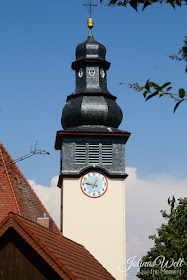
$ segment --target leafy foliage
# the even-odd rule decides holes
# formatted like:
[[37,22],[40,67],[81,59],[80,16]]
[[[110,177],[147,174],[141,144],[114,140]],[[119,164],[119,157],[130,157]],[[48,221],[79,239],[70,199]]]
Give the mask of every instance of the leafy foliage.
[[[172,199],[168,198],[168,203],[171,208],[169,215],[165,211],[161,210],[162,216],[169,222],[166,224],[162,224],[160,228],[156,230],[158,234],[149,236],[149,240],[150,239],[154,240],[155,244],[147,253],[147,255],[142,258],[141,262],[145,264],[153,264],[154,262],[154,267],[147,266],[147,267],[140,266],[140,270],[137,276],[140,279],[149,280],[160,279],[158,280],[167,279],[183,280],[187,279],[187,264],[186,260],[187,254],[187,197],[178,199],[178,205],[176,202],[174,196]],[[155,262],[156,258],[158,260]]]
[[[177,93],[172,93],[171,91],[172,89],[171,82],[167,82],[160,86],[158,83],[153,82],[148,79],[145,85],[144,86],[140,86],[137,82],[133,84],[128,83],[129,86],[139,92],[142,92],[144,97],[146,101],[156,96],[163,97],[161,96],[166,96],[171,98],[175,100],[175,104],[173,112],[175,112],[179,105],[183,102],[187,100],[187,94],[184,88],[180,88]],[[178,55],[172,55],[168,56],[173,59],[180,60],[186,60],[187,62],[187,37],[185,37],[184,44],[184,46],[179,51]],[[187,63],[186,65],[185,71],[187,74]],[[119,83],[122,84],[124,83]]]
[[[180,88],[177,94],[171,92],[172,88],[171,83],[169,82],[164,83],[162,86],[158,85],[159,84],[153,82],[148,79],[146,82],[147,83],[143,86],[140,86],[137,82],[133,84],[128,84],[130,87],[134,89],[138,92],[142,92],[144,97],[146,101],[156,96],[163,97],[161,96],[166,96],[174,99],[176,102],[174,109],[174,113],[175,112],[179,105],[183,102],[187,100],[187,95],[184,89],[182,88]],[[124,83],[119,83],[122,84]]]
[[175,10],[176,5],[177,6],[181,7],[181,5],[186,4],[187,4],[187,0],[122,0],[124,1],[118,0],[100,0],[100,3],[104,3],[105,5],[112,6],[127,6],[128,4],[137,11],[139,5],[143,5],[142,11],[143,10],[148,6],[153,4],[154,3],[159,3],[161,4],[166,3],[170,4]]
[[[168,85],[172,84],[169,82],[165,83],[161,86],[154,82],[151,82],[148,78],[145,85],[141,86],[137,83],[132,84],[128,83],[128,85],[132,88],[133,88],[139,92],[143,92],[143,96],[145,97],[146,101],[155,96],[157,96],[161,97],[164,95],[168,97],[173,98],[176,102],[174,109],[174,113],[175,112],[179,105],[183,102],[187,100],[187,96],[186,91],[182,88],[179,89],[177,95],[176,93],[172,93],[170,92],[172,88],[172,87]],[[187,0],[126,0],[122,1],[118,0],[100,0],[100,3],[102,3],[108,6],[124,6],[126,7],[129,3],[137,12],[137,8],[139,4],[143,5],[142,11],[143,10],[148,6],[154,3],[161,3],[159,4],[167,3],[171,4],[174,9],[176,5],[182,7],[180,6],[184,4],[186,5],[187,4]],[[180,50],[179,49],[178,55],[170,55],[169,57],[173,59],[181,61],[182,60],[186,60],[187,62],[187,36],[185,36],[184,45]],[[187,74],[187,65],[186,63],[185,71]],[[119,83],[122,84],[126,84],[124,83]]]
[[[170,58],[181,61],[182,60],[186,60],[187,62],[187,36],[185,36],[184,45],[180,50],[179,49],[178,55],[169,55]],[[187,63],[186,65],[185,71],[187,74]]]

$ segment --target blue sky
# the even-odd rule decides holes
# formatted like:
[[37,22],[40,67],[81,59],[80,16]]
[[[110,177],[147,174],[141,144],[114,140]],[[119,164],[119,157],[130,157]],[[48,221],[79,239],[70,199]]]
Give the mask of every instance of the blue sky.
[[[75,82],[74,72],[71,68],[71,62],[75,60],[75,49],[78,43],[85,39],[89,33],[86,24],[88,16],[88,10],[82,5],[86,1],[38,0],[27,1],[21,0],[0,1],[0,32],[1,36],[0,53],[0,92],[1,96],[0,111],[1,140],[15,159],[27,153],[37,139],[39,148],[48,150],[52,155],[48,156],[36,156],[31,159],[19,164],[19,166],[27,178],[34,178],[40,183],[48,185],[52,177],[59,173],[59,153],[54,150],[55,135],[57,130],[61,129],[60,119],[62,109],[66,100],[66,96],[74,92]],[[177,53],[183,42],[187,22],[186,15],[187,7],[173,9],[170,5],[165,6],[155,5],[146,8],[144,12],[136,12],[131,8],[110,8],[100,5],[93,13],[95,24],[93,31],[95,39],[104,44],[107,49],[107,60],[111,62],[111,67],[108,72],[108,87],[111,93],[117,96],[117,101],[124,113],[124,118],[120,128],[133,133],[126,147],[126,161],[128,166],[135,166],[141,176],[145,176],[157,173],[172,173],[180,177],[186,176],[186,163],[187,147],[185,143],[186,135],[185,120],[187,112],[185,102],[174,115],[173,113],[174,102],[168,98],[156,99],[145,102],[141,94],[134,92],[124,85],[119,85],[120,82],[138,82],[143,84],[148,78],[161,83],[172,81],[175,89],[186,86],[186,76],[183,62],[175,62],[168,58],[169,54]]]
[[[75,49],[78,43],[86,39],[88,32],[87,26],[88,10],[82,5],[87,1],[39,0],[1,0],[0,5],[0,130],[0,139],[14,159],[26,154],[30,151],[30,146],[34,146],[36,139],[38,143],[38,147],[49,151],[51,155],[35,156],[18,164],[27,179],[34,180],[37,184],[49,186],[52,178],[59,174],[59,152],[54,150],[56,131],[61,129],[61,113],[66,101],[66,97],[74,91],[75,85],[75,79],[74,72],[71,68],[71,64],[75,59]],[[126,146],[126,166],[136,168],[136,174],[140,180],[157,180],[165,176],[178,180],[185,180],[187,176],[187,147],[186,143],[187,135],[185,120],[187,116],[187,103],[182,104],[174,115],[173,112],[174,102],[165,96],[161,99],[156,98],[146,102],[141,94],[135,92],[125,85],[119,85],[120,82],[129,83],[138,81],[141,85],[149,78],[161,84],[168,81],[172,82],[175,91],[182,87],[187,88],[186,84],[185,63],[171,60],[167,55],[177,53],[182,45],[186,31],[187,19],[186,15],[187,7],[173,9],[170,5],[155,5],[147,7],[144,12],[136,12],[131,8],[111,8],[100,5],[93,11],[94,24],[93,34],[96,40],[105,45],[107,52],[106,59],[111,62],[111,67],[108,72],[108,89],[112,94],[117,96],[117,102],[122,109],[124,116],[120,129],[128,131],[132,134]],[[100,2],[95,0],[95,4]]]

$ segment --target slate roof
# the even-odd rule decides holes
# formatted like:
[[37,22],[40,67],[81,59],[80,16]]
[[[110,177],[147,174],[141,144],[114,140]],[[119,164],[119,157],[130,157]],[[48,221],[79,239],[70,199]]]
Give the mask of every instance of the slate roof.
[[13,228],[43,259],[47,262],[62,279],[66,280],[70,279],[79,280],[112,280],[116,279],[110,275],[107,271],[83,246],[76,243],[32,221],[12,212],[0,222],[0,240],[1,242],[1,237],[9,228]]
[[[48,212],[31,187],[28,182],[19,169],[16,164],[7,151],[0,140],[0,221],[5,217],[12,211],[16,213],[20,214],[34,221],[38,218],[43,216],[43,213],[47,213],[50,218],[52,219]],[[58,233],[61,234],[61,233],[56,224],[53,222],[53,230]]]

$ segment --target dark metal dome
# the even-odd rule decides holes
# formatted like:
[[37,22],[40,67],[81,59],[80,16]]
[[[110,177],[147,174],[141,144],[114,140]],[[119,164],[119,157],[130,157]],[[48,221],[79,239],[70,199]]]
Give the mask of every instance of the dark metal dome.
[[62,113],[62,117],[61,122],[64,129],[70,128],[83,125],[103,125],[109,127],[118,128],[122,120],[123,116],[122,112],[120,108],[115,101],[107,97],[101,96],[81,96],[79,95],[67,101]]
[[101,44],[96,41],[92,36],[88,36],[88,38],[84,41],[79,44],[76,49],[76,60],[91,59],[96,59],[105,60],[106,50],[106,48]]

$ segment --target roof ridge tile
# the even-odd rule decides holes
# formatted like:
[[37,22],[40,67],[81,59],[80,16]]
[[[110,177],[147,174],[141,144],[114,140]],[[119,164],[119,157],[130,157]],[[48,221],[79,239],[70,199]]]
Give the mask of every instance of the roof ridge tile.
[[[16,197],[13,186],[12,185],[9,174],[7,167],[6,168],[5,158],[4,158],[2,150],[0,148],[0,155],[2,159],[4,169],[5,169],[6,176],[9,183],[10,188],[12,192],[13,197],[15,202],[16,207],[18,211],[19,214],[20,212],[19,206],[17,202]],[[0,146],[2,146],[5,152],[8,153],[6,149],[2,143],[3,142],[0,142]]]
[[[11,215],[11,219],[12,217],[26,233],[41,247],[39,248],[42,248],[48,256],[54,260],[65,272],[66,274],[67,272],[68,271],[69,271],[65,266],[66,272],[62,266],[62,264],[57,258],[47,247],[28,227],[24,224],[24,222],[19,219],[18,215],[14,214],[15,215]],[[46,231],[47,228],[44,227]]]

